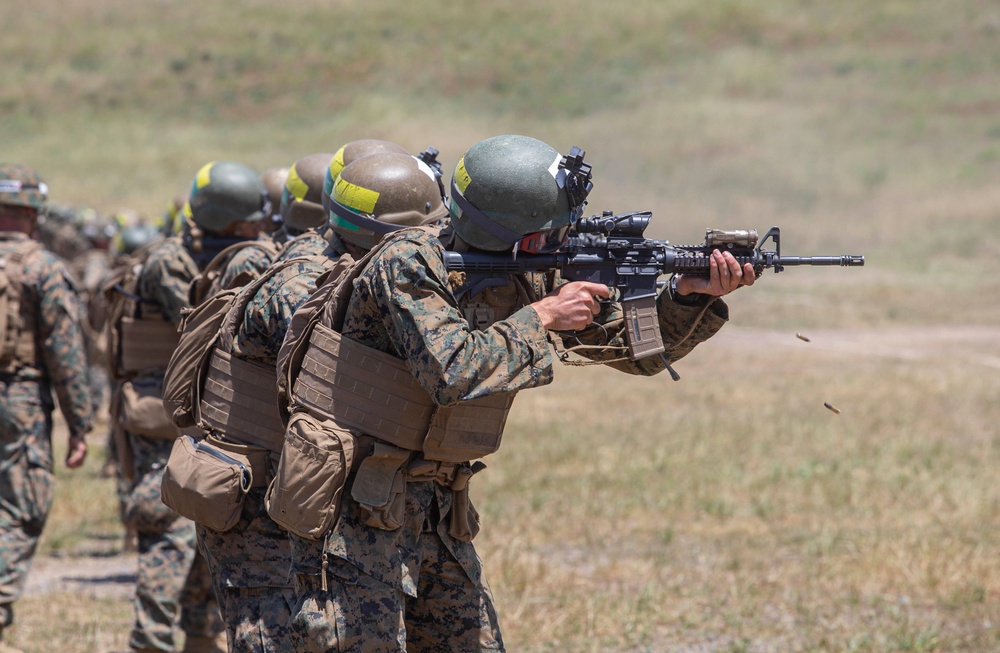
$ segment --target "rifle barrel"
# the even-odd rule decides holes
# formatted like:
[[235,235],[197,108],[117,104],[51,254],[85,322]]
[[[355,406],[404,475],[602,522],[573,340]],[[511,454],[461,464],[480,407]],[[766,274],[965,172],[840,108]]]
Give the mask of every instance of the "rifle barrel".
[[784,256],[776,257],[776,263],[783,266],[798,266],[802,265],[823,266],[836,266],[851,267],[864,266],[864,255],[842,255],[840,256],[820,256],[812,257]]

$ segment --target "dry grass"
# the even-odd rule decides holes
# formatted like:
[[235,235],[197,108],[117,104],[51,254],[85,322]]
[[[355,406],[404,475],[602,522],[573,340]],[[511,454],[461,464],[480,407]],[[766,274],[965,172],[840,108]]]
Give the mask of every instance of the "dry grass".
[[[1000,413],[994,399],[1000,386],[998,370],[927,358],[911,361],[857,354],[812,353],[799,348],[747,351],[745,339],[708,344],[678,366],[685,379],[621,379],[602,371],[564,371],[556,385],[521,398],[506,443],[477,488],[486,523],[480,546],[504,615],[511,650],[654,651],[993,651],[1000,642],[1000,577],[994,564],[1000,549],[993,535],[1000,508],[1000,494],[994,481],[1000,448],[994,425]],[[824,400],[842,409],[839,416],[823,408]]]
[[[844,652],[949,651],[990,652],[1000,647],[1000,543],[994,535],[1000,515],[998,407],[1000,334],[995,328],[946,329],[912,328],[808,331],[809,344],[795,338],[795,331],[750,329],[732,325],[677,366],[683,379],[629,377],[601,369],[560,368],[554,385],[520,395],[503,446],[474,484],[473,494],[485,522],[477,544],[498,602],[509,651],[803,651]],[[29,650],[89,651],[123,644],[131,619],[127,599],[96,596],[81,608],[78,595],[58,592],[22,599],[14,641]],[[80,474],[60,473],[60,495],[43,551],[73,562],[106,555],[118,545],[112,486],[93,476],[99,456]]]

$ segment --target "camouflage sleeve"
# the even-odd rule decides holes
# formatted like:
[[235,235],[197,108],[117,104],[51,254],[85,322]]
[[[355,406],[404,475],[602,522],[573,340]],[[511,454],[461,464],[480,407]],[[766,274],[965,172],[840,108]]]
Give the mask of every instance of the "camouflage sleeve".
[[[706,297],[691,304],[683,304],[673,301],[668,290],[664,290],[658,295],[657,308],[660,331],[666,351],[660,356],[652,356],[636,361],[618,361],[606,363],[611,367],[627,373],[650,376],[663,371],[667,366],[683,358],[697,346],[717,333],[728,320],[729,314],[728,307],[722,299]],[[614,303],[595,318],[595,326],[585,330],[572,339],[564,338],[567,346],[580,343],[590,345],[608,345],[620,351],[627,346],[621,304]],[[608,360],[620,357],[620,353],[583,353],[592,360]]]
[[361,328],[386,329],[392,348],[407,361],[417,380],[440,406],[484,396],[544,385],[552,381],[554,357],[537,313],[527,307],[481,331],[472,330],[460,309],[449,284],[440,247],[411,237],[389,245],[360,276],[355,293],[370,294],[372,310],[355,325]]
[[43,275],[39,293],[39,331],[42,360],[57,396],[60,409],[67,423],[71,436],[83,436],[91,430],[92,422],[90,388],[86,373],[87,362],[82,333],[79,322],[80,310],[75,286],[64,264],[53,260]]
[[284,268],[264,284],[247,304],[243,323],[237,332],[233,350],[241,357],[274,366],[277,360],[277,355],[294,312],[316,290],[316,281],[325,268],[320,264],[309,259],[301,259]]
[[143,299],[155,302],[169,320],[176,324],[180,322],[182,309],[189,307],[189,287],[197,271],[193,263],[179,256],[172,255],[170,244],[166,243],[151,254],[143,268],[139,281],[139,294]]
[[269,267],[272,257],[263,247],[252,246],[241,249],[234,253],[217,280],[213,284],[211,294],[225,288],[229,288],[231,283],[241,274],[246,273],[248,279],[257,279]]

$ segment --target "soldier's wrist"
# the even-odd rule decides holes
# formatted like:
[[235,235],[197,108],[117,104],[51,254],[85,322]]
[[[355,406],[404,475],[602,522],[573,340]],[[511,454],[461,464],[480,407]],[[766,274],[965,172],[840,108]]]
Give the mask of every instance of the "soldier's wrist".
[[702,306],[705,302],[705,297],[699,293],[691,293],[684,295],[681,294],[678,288],[679,275],[673,275],[670,279],[668,285],[671,299],[676,303],[682,306]]

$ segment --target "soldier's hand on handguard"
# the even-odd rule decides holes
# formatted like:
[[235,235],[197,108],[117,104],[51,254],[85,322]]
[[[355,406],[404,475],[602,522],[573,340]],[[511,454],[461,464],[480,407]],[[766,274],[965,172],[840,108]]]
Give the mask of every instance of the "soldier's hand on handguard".
[[713,249],[709,263],[710,267],[710,274],[707,278],[688,275],[678,275],[676,285],[678,294],[683,295],[698,293],[719,297],[726,295],[740,287],[753,285],[756,279],[752,264],[748,263],[741,267],[731,253]]
[[609,288],[603,284],[581,281],[563,284],[540,300],[531,304],[539,316],[543,325],[546,329],[560,331],[570,331],[582,329],[593,322],[595,316],[600,310],[600,299],[609,297]]
[[74,436],[69,439],[69,444],[65,462],[66,466],[71,469],[80,467],[84,462],[87,452],[87,446],[83,436]]

